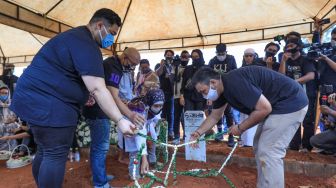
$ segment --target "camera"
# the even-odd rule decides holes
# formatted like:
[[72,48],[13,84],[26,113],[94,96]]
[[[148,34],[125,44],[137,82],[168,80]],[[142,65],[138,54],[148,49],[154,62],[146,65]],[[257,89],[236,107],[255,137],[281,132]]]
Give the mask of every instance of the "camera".
[[324,43],[320,44],[318,43],[314,43],[312,44],[308,44],[303,47],[308,48],[308,52],[307,52],[306,56],[311,59],[315,59],[319,58],[322,54],[329,57],[333,55],[336,49],[330,44],[332,43]]
[[278,42],[280,44],[282,43],[279,41],[284,40],[285,40],[285,35],[278,35],[274,37],[273,40]]

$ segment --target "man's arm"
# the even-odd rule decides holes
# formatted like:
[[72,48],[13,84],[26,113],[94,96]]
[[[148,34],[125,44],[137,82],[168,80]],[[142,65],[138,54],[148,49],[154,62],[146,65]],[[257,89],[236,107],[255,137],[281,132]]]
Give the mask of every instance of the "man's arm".
[[89,91],[93,96],[104,113],[117,124],[120,129],[122,133],[131,135],[135,133],[131,130],[136,128],[135,127],[135,126],[128,121],[124,119],[118,108],[115,108],[116,104],[110,93],[106,87],[105,82],[103,78],[99,77],[84,75],[82,78],[86,86]]
[[123,103],[119,96],[119,89],[111,86],[107,86],[108,89],[116,103],[117,106],[123,115],[124,115],[132,121],[133,123],[138,124],[144,124],[144,118],[140,116],[140,114],[135,113],[137,112],[132,112],[125,103]]
[[227,105],[222,106],[222,107],[217,109],[213,109],[211,113],[203,122],[200,126],[195,132],[199,134],[199,136],[203,134],[214,126],[219,120],[223,115],[226,107]]
[[161,76],[163,74],[164,66],[165,68],[164,63],[165,63],[164,60],[161,60],[161,61],[158,68],[156,67],[155,71],[158,76]]
[[313,80],[315,77],[315,73],[313,72],[308,72],[308,73],[301,77],[295,80],[301,84],[304,84],[308,82],[309,81]]
[[272,107],[270,103],[264,95],[261,95],[257,102],[256,107],[255,105],[255,110],[250,114],[248,118],[243,121],[240,125],[236,125],[230,128],[231,133],[235,135],[239,135],[249,128],[254,126],[263,120],[271,113],[272,109]]
[[285,52],[285,54],[284,52],[281,60],[280,65],[278,72],[286,75],[286,62],[288,59],[290,55],[290,53]]
[[336,72],[336,62],[324,55],[321,55],[321,59],[325,61],[329,66],[332,70]]

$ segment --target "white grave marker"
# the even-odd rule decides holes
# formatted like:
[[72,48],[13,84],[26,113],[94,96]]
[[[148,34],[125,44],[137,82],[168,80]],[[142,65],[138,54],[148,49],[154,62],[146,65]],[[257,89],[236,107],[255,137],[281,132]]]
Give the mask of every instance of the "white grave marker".
[[[186,111],[184,115],[186,141],[187,143],[190,139],[190,134],[194,132],[201,124],[204,120],[205,119],[205,115],[203,111]],[[185,150],[186,160],[193,160],[206,162],[206,143],[205,141],[201,141],[200,143],[199,141],[199,148],[192,149],[190,145],[185,145]],[[202,139],[204,136],[203,134]]]

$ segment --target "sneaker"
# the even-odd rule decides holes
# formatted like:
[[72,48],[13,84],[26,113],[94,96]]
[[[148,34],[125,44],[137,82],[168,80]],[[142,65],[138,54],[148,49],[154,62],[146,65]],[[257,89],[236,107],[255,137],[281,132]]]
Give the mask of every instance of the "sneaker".
[[79,162],[80,160],[80,154],[77,150],[74,154],[74,158],[76,162]]
[[235,143],[234,140],[234,138],[232,134],[229,134],[228,141],[227,145],[230,147],[233,147]]
[[115,177],[116,176],[111,175],[107,175],[107,180],[108,182],[112,181]]
[[306,148],[303,148],[299,150],[299,152],[304,153],[308,153],[310,151]]
[[175,138],[172,142],[174,145],[178,145],[180,143],[180,139],[179,138]]
[[215,139],[216,142],[219,142],[224,140],[224,137],[222,133],[221,135],[217,135]]

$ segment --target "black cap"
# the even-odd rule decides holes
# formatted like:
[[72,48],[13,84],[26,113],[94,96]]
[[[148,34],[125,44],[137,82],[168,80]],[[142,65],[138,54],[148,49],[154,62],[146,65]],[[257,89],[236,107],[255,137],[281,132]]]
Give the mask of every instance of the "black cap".
[[216,53],[221,53],[226,52],[226,44],[220,43],[221,44],[217,44],[216,47]]

